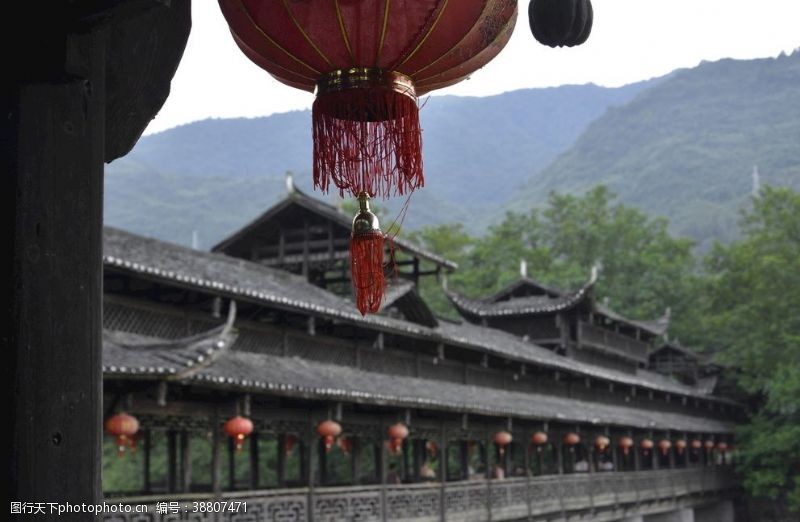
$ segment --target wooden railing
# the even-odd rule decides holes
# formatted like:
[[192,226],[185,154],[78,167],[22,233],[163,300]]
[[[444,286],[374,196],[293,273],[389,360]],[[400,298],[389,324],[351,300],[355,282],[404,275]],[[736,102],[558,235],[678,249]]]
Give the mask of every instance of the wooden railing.
[[[326,488],[305,488],[225,493],[220,497],[205,495],[173,495],[169,497],[143,497],[108,500],[108,504],[138,506],[146,505],[147,513],[107,513],[103,520],[107,522],[163,522],[175,520],[190,520],[196,522],[226,521],[271,522],[315,521],[336,522],[352,521],[377,522],[388,520],[402,522],[428,522],[450,520],[467,522],[513,520],[544,517],[579,511],[623,510],[629,514],[635,514],[637,509],[653,505],[668,506],[669,502],[685,506],[689,497],[713,501],[714,495],[737,486],[730,469],[721,468],[691,468],[693,469],[560,475],[498,480],[474,480],[442,483]],[[242,502],[236,510],[227,505],[227,512],[195,512],[195,502],[204,503],[219,501],[210,511],[219,511],[223,506],[221,502]],[[159,504],[163,510],[180,509],[180,515],[157,513]]]
[[602,351],[615,354],[641,362],[647,362],[648,358],[648,346],[646,343],[622,334],[617,333],[604,328],[582,321],[578,323],[580,345],[590,347]]

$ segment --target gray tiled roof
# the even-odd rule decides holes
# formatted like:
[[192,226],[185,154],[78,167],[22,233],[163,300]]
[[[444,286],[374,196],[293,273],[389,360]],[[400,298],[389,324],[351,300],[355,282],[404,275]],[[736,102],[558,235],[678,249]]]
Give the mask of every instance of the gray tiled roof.
[[[172,375],[173,380],[201,386],[315,399],[349,401],[363,403],[457,411],[492,416],[505,416],[639,427],[647,429],[666,429],[703,432],[729,432],[734,427],[729,423],[707,418],[584,401],[549,395],[509,391],[433,380],[380,374],[338,365],[325,364],[295,357],[282,357],[221,349],[211,364],[197,366],[193,371],[178,375],[185,361],[195,358],[194,342],[171,342],[125,334],[128,344],[122,349],[115,340],[121,334],[110,332],[104,338],[104,373],[107,378],[160,378],[160,374]],[[221,340],[221,332],[206,337],[213,342]],[[160,372],[152,368],[163,368]]]
[[135,273],[140,277],[163,281],[173,285],[187,287],[243,301],[250,301],[281,309],[301,312],[358,324],[366,328],[442,342],[503,357],[523,363],[543,366],[594,378],[676,394],[722,400],[705,395],[697,389],[678,383],[664,383],[660,379],[646,375],[634,375],[579,362],[559,355],[503,331],[462,323],[456,324],[441,320],[436,328],[379,315],[361,316],[351,303],[290,273],[222,254],[200,251],[106,227],[104,231],[104,264],[107,270],[117,270]]
[[[222,251],[260,227],[265,226],[276,214],[290,205],[297,205],[309,211],[317,214],[329,220],[335,224],[350,230],[352,223],[352,218],[339,211],[336,207],[308,195],[294,187],[285,198],[277,203],[251,222],[220,242],[211,249],[215,251]],[[421,258],[440,265],[450,271],[457,269],[457,264],[422,248],[411,242],[401,238],[395,237],[393,241],[396,248],[406,251]]]

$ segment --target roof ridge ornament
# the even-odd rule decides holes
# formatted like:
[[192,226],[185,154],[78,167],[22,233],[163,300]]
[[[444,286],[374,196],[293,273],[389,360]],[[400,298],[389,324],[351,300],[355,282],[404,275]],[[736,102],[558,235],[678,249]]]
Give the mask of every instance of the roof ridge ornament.
[[291,195],[296,192],[295,185],[293,179],[293,172],[289,170],[285,174],[285,181],[287,193]]

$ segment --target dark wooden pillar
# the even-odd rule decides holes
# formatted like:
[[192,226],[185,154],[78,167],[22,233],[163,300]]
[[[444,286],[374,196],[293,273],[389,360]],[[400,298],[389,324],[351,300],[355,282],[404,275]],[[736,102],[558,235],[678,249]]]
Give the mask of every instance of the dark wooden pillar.
[[188,493],[191,489],[192,475],[192,470],[191,449],[189,432],[187,430],[183,430],[180,434],[181,458],[181,490]]
[[463,440],[459,442],[460,455],[460,475],[462,480],[466,480],[471,478],[469,471],[469,440]]
[[173,430],[169,430],[167,433],[167,489],[170,494],[178,491],[177,484],[178,483],[177,476],[178,461],[177,446],[177,432]]
[[259,483],[259,432],[254,432],[250,438],[250,489],[254,490],[258,489]]
[[[12,501],[71,503],[98,503],[101,499],[102,376],[101,372],[102,206],[105,117],[105,33],[96,31],[81,35],[50,35],[54,39],[64,38],[62,52],[67,55],[62,78],[48,82],[4,80],[0,149],[2,153],[2,207],[6,217],[2,228],[6,265],[2,292],[8,326],[1,329],[11,421],[7,443],[9,495]],[[87,514],[53,515],[41,519],[87,520]]]
[[[282,433],[277,436],[277,486],[280,488],[285,487],[285,478],[286,456],[285,446],[287,434]],[[298,442],[299,450],[302,454],[302,444]]]
[[143,474],[144,476],[143,489],[146,494],[150,493],[152,489],[151,480],[151,447],[152,443],[151,438],[151,430],[147,429],[143,435],[144,439],[143,458]]
[[[189,31],[189,0],[176,0],[170,3],[117,0],[48,3],[46,12],[35,1],[10,3],[5,17],[14,24],[14,47],[5,61],[0,103],[0,169],[3,173],[0,206],[4,215],[2,237],[7,252],[0,293],[3,297],[5,324],[1,331],[10,423],[6,448],[8,494],[12,501],[91,504],[101,503],[102,374],[101,361],[103,164],[126,153],[164,102]],[[60,515],[57,520],[69,522],[95,519],[84,512]],[[161,22],[137,25],[148,13],[157,11]],[[55,513],[37,516],[43,520],[56,519]]]
[[216,407],[212,421],[212,467],[211,471],[212,479],[212,490],[216,498],[220,497],[222,492],[221,483],[221,447],[222,443],[220,435],[220,429],[218,413]]
[[228,469],[228,489],[232,491],[236,489],[236,451],[234,447],[234,440],[230,437],[226,437],[227,441]]

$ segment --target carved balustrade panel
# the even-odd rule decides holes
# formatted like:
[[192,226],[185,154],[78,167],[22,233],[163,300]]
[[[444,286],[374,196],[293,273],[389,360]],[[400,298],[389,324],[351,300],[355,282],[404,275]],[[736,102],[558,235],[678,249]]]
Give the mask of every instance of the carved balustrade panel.
[[[470,522],[511,520],[526,519],[529,509],[533,516],[557,516],[563,511],[584,511],[592,507],[601,509],[619,505],[634,506],[639,502],[672,502],[677,498],[704,493],[708,494],[736,487],[736,478],[728,469],[692,468],[688,469],[632,472],[559,475],[486,481],[482,479],[445,483],[413,484],[387,486],[384,490],[380,485],[326,488],[316,488],[312,495],[304,488],[248,492],[224,493],[220,500],[246,502],[246,511],[220,513],[217,518],[206,512],[194,513],[191,508],[194,502],[215,502],[211,495],[170,495],[108,500],[108,504],[147,505],[146,513],[108,513],[103,516],[103,522],[300,522],[310,520],[308,501],[313,498],[314,522],[378,522],[384,519],[399,522],[428,522],[441,521],[443,511],[447,520]],[[180,508],[176,513],[171,512],[170,502],[178,501]],[[157,503],[167,507],[166,513],[157,513]]]

